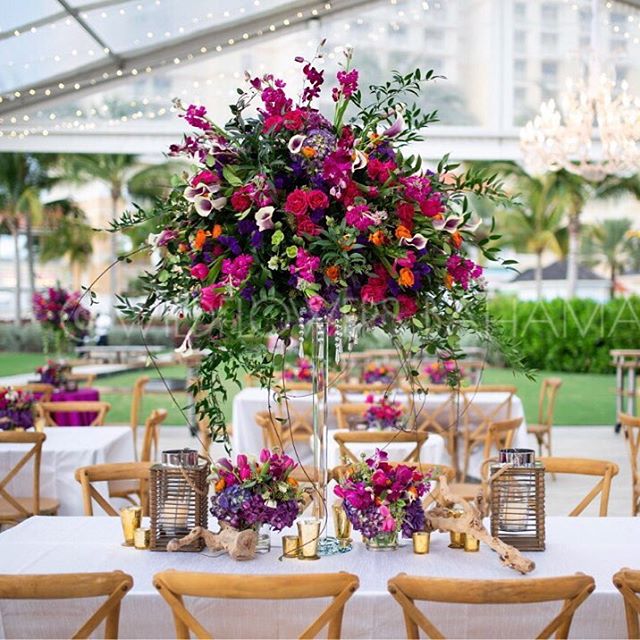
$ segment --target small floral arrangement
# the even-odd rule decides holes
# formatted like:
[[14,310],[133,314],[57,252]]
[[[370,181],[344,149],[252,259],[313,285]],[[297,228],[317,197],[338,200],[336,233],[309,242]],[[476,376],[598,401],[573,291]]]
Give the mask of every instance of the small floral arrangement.
[[301,382],[311,382],[312,378],[312,364],[310,360],[305,358],[298,358],[296,362],[296,368],[285,368],[283,375],[285,380]]
[[424,372],[432,384],[446,384],[452,381],[457,382],[463,379],[465,375],[464,369],[458,365],[457,361],[451,360],[446,360],[444,361],[439,361],[428,364],[424,369]]
[[393,381],[396,375],[396,369],[386,365],[380,365],[371,363],[373,364],[368,364],[363,373],[363,381],[368,384],[375,383],[389,383]]
[[34,427],[34,407],[35,399],[31,394],[9,387],[10,388],[0,389],[0,430],[12,430],[17,428],[28,429]]
[[54,360],[48,360],[47,364],[36,369],[36,373],[40,375],[40,381],[43,383],[50,384],[58,389],[63,386],[66,380],[66,375],[70,370],[69,365],[53,361]]
[[229,458],[222,459],[213,465],[212,476],[215,492],[211,499],[211,512],[213,516],[239,530],[255,528],[265,524],[278,531],[293,524],[298,514],[301,495],[297,481],[289,475],[298,465],[287,455],[263,449],[257,462],[242,454],[237,456],[235,466]]
[[91,312],[80,303],[81,297],[80,292],[70,292],[59,286],[47,288],[44,292],[34,293],[32,301],[32,305],[34,317],[41,325],[43,332],[43,347],[45,352],[49,352],[52,346],[55,352],[60,352],[64,351],[69,340],[81,338],[87,333],[91,318]]
[[400,402],[391,401],[386,397],[382,397],[376,401],[373,395],[368,395],[365,401],[370,405],[364,413],[364,416],[368,429],[389,429],[396,428],[400,425],[403,413]]
[[411,537],[413,532],[424,530],[426,520],[420,499],[430,490],[430,483],[425,475],[405,465],[392,465],[387,462],[388,455],[378,449],[373,456],[359,463],[347,477],[341,480],[334,490],[335,494],[343,499],[343,506],[347,515],[355,530],[360,531],[365,539],[373,539],[382,534],[396,534],[400,532],[406,537]]

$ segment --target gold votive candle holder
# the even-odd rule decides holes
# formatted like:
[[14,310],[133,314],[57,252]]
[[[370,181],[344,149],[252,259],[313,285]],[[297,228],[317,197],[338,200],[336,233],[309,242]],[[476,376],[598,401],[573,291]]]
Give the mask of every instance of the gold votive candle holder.
[[120,514],[125,546],[133,546],[134,544],[135,530],[141,527],[142,515],[142,507],[131,506],[120,509]]
[[140,528],[140,527],[134,530],[134,545],[136,549],[148,549],[150,545],[150,528]]
[[479,551],[480,545],[480,540],[466,533],[464,543],[464,552],[475,552]]
[[334,526],[335,536],[339,541],[345,540],[349,541],[351,537],[351,524],[343,507],[342,503],[337,503],[333,505]]
[[452,531],[450,533],[450,543],[449,548],[460,549],[464,548],[465,541],[466,537],[465,533]]
[[299,542],[299,558],[305,560],[313,560],[318,559],[317,550],[320,532],[321,521],[317,518],[305,518],[297,522]]
[[282,535],[282,541],[283,557],[288,558],[297,558],[299,551],[299,537],[294,535]]
[[430,547],[430,533],[425,531],[418,531],[413,533],[412,537],[413,547],[413,552],[416,554],[428,554]]

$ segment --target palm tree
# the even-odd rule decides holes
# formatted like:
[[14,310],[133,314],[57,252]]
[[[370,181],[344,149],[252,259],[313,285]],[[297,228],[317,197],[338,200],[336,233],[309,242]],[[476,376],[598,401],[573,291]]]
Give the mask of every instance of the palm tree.
[[585,239],[585,253],[594,257],[595,261],[605,263],[609,269],[610,277],[610,293],[612,299],[615,294],[615,285],[616,275],[625,267],[629,260],[631,248],[631,239],[629,234],[632,224],[629,219],[610,219],[591,227]]
[[[127,194],[148,197],[163,186],[169,188],[173,164],[169,163],[149,166],[142,168],[137,155],[127,154],[79,154],[66,157],[64,163],[68,181],[83,182],[94,180],[101,182],[109,188],[111,200],[111,219],[116,220],[124,207],[124,201]],[[112,232],[110,240],[110,253],[109,262],[113,265],[110,271],[111,316],[115,316],[114,302],[118,287],[116,266],[118,258],[118,236]]]

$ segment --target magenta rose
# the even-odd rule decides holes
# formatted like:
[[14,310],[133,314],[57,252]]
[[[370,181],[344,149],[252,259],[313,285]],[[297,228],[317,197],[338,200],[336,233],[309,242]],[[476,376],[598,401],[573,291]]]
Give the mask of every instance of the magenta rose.
[[200,296],[200,305],[205,312],[212,312],[218,309],[223,305],[224,301],[223,295],[216,291],[218,285],[214,284],[202,288]]
[[205,280],[209,273],[209,268],[203,263],[198,263],[191,267],[190,271],[191,275],[199,280]]
[[308,207],[307,195],[302,189],[296,189],[288,195],[285,205],[285,210],[295,216],[301,216],[306,212]]
[[314,189],[308,193],[307,198],[308,204],[311,210],[321,210],[326,209],[329,205],[329,200],[326,194],[320,190]]

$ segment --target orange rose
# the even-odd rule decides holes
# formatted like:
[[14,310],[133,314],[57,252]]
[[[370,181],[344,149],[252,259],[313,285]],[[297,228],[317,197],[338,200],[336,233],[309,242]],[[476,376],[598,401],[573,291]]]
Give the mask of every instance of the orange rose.
[[292,477],[288,477],[287,479],[287,483],[291,485],[293,487],[297,487],[298,485],[298,481],[294,478]]
[[396,229],[395,233],[395,237],[398,239],[405,238],[409,238],[413,236],[407,227],[403,225],[399,225]]
[[304,146],[301,150],[302,154],[307,158],[311,158],[315,156],[316,152],[313,148],[308,146]]
[[189,246],[187,244],[183,243],[181,243],[178,248],[179,252],[184,253],[185,253],[189,250]]
[[399,285],[405,287],[410,287],[414,285],[415,280],[413,272],[409,268],[405,267],[400,269],[398,281]]
[[369,241],[373,243],[374,245],[379,246],[384,245],[387,239],[384,233],[380,230],[379,230],[369,235]]
[[450,274],[446,274],[444,277],[444,282],[445,286],[447,289],[451,289],[453,285],[453,278]]
[[340,267],[334,265],[329,267],[325,270],[325,274],[330,281],[335,282],[339,279],[340,275]]
[[197,231],[196,236],[193,242],[193,246],[196,250],[200,250],[203,246],[206,241],[206,239],[209,234],[201,229]]
[[219,493],[225,489],[226,485],[224,478],[220,478],[215,484],[215,491]]
[[461,235],[458,231],[455,231],[451,236],[451,240],[453,245],[457,248],[458,248],[462,245],[463,239]]
[[222,229],[221,225],[217,224],[213,226],[212,234],[212,238],[216,239],[217,238],[222,234]]

